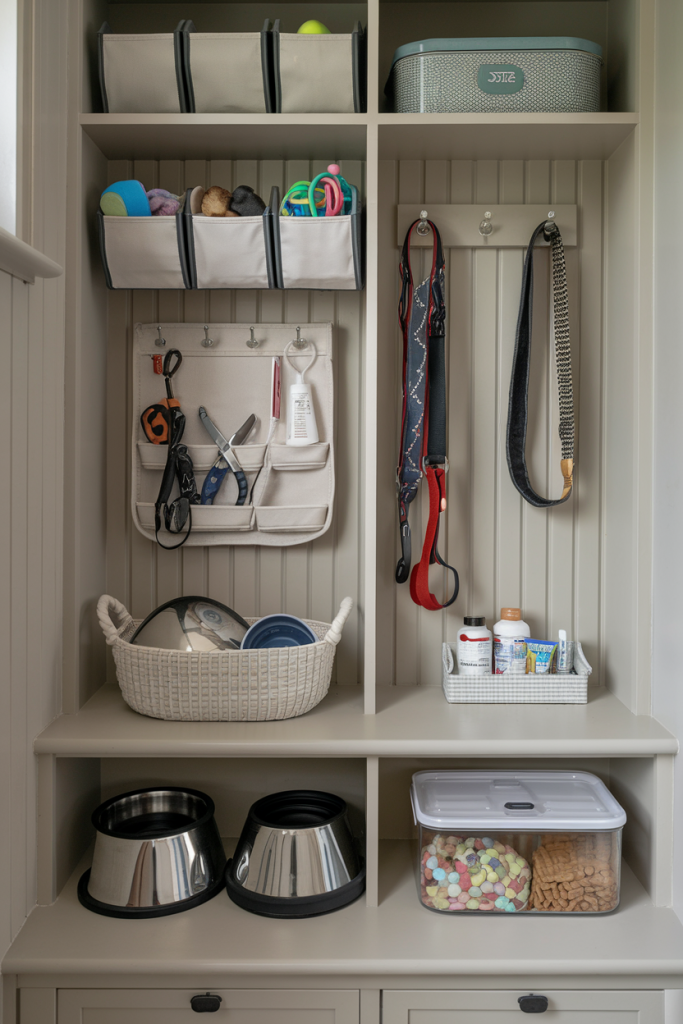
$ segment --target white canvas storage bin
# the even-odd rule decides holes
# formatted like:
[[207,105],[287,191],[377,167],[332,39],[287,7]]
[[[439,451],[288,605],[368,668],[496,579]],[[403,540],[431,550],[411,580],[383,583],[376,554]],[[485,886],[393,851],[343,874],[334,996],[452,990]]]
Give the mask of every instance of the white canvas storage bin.
[[446,699],[450,703],[497,703],[587,704],[588,698],[588,679],[592,671],[579,641],[576,645],[573,671],[568,674],[490,674],[482,675],[460,674],[457,659],[457,645],[444,642],[442,648],[443,688]]
[[186,254],[182,213],[183,201],[175,216],[105,216],[100,209],[97,213],[101,255],[107,286],[111,289],[186,289],[191,287],[189,269]]
[[623,809],[598,777],[587,772],[534,770],[495,770],[467,771],[422,771],[413,775],[410,796],[419,835],[417,871],[418,899],[428,910],[450,914],[489,912],[489,916],[564,914],[603,914],[613,912],[619,905],[622,831],[627,819]]
[[333,217],[306,217],[280,216],[279,192],[275,187],[271,195],[274,260],[278,287],[287,289],[356,290],[363,288],[362,261],[361,218],[357,189],[351,185],[353,194],[352,213]]
[[266,20],[261,32],[202,33],[187,29],[184,36],[185,48],[184,52],[189,112],[198,113],[264,113],[273,111],[271,65],[272,34],[270,30],[270,21]]
[[261,289],[274,288],[276,284],[272,237],[272,211],[268,206],[262,216],[208,217],[201,213],[201,205],[205,190],[199,186],[187,191],[185,199],[184,233],[186,240],[191,287],[195,289]]
[[394,112],[423,113],[492,112],[587,112],[600,110],[600,94],[601,46],[589,41],[570,37],[523,37],[517,38],[428,39],[402,46],[396,50],[386,93],[393,98]]
[[[159,327],[169,349],[179,349],[183,362],[173,379],[174,392],[186,420],[183,440],[192,461],[197,492],[201,493],[206,476],[219,454],[197,414],[202,405],[219,430],[229,438],[252,413],[257,418],[250,436],[234,450],[247,479],[247,497],[244,505],[236,505],[238,490],[233,473],[227,474],[212,504],[191,506],[192,529],[183,546],[253,545],[283,547],[306,543],[324,534],[332,523],[335,488],[333,347],[331,324],[207,324],[212,347],[204,347],[204,323],[162,323],[136,324],[133,354],[133,392],[131,458],[131,512],[136,528],[153,543],[155,539],[155,508],[169,447],[149,442],[140,423],[140,414],[165,396],[164,377],[154,373],[152,357],[161,353],[156,344]],[[319,437],[319,443],[300,447],[287,446],[287,399],[290,385],[297,382],[297,373],[284,356],[285,347],[297,337],[297,325],[306,347],[288,352],[294,366],[304,368],[312,356],[311,342],[316,348],[315,360],[305,374],[312,392]],[[282,413],[269,440],[271,421],[271,377],[274,356],[281,360]],[[162,517],[159,539],[163,547],[178,543],[180,535],[167,532]],[[175,481],[169,501],[179,494]],[[257,346],[252,345],[251,327]]]
[[99,75],[104,113],[176,113],[188,111],[184,71],[184,34],[188,21],[182,20],[173,33],[131,34],[116,34],[111,32],[108,23],[103,24],[98,34]]
[[343,113],[364,112],[366,108],[366,36],[359,22],[349,34],[305,34],[280,32],[280,21],[275,20],[273,30],[273,80],[275,111],[286,113]]

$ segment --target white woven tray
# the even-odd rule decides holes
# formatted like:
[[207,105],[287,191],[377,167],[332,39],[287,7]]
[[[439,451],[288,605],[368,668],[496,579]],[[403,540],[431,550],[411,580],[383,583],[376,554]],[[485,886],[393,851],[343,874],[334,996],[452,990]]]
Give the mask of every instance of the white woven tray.
[[458,673],[456,645],[445,642],[442,649],[443,665],[443,687],[446,700],[450,703],[510,703],[583,704],[587,703],[588,678],[592,670],[583,653],[580,643],[576,644],[575,661],[575,671],[567,675],[462,675]]

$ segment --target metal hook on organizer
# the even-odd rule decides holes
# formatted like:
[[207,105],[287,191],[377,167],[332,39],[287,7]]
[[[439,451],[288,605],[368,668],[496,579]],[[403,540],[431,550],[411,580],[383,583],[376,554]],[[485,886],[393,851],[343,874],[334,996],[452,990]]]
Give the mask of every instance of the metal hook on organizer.
[[208,325],[205,325],[203,329],[204,329],[205,335],[201,342],[202,346],[206,348],[210,348],[214,346],[215,342],[209,337],[208,332]]
[[493,231],[492,216],[491,211],[485,211],[484,218],[479,225],[479,232],[483,237],[487,237],[491,235]]
[[301,329],[298,325],[296,328],[296,340],[294,340],[290,343],[297,349],[300,350],[307,347],[308,343],[305,339],[301,338]]
[[420,212],[420,221],[416,228],[417,234],[424,236],[428,234],[431,229],[428,220],[428,213],[425,209]]
[[254,331],[254,327],[252,325],[250,328],[250,338],[246,342],[247,347],[251,349],[256,349],[259,345],[259,341],[255,337]]
[[158,336],[154,343],[156,347],[166,347],[166,340],[162,336],[161,331],[161,327],[157,325]]
[[556,221],[554,220],[555,216],[555,211],[551,209],[548,213],[548,218],[545,223],[544,228],[544,237],[548,240],[555,232],[559,231]]

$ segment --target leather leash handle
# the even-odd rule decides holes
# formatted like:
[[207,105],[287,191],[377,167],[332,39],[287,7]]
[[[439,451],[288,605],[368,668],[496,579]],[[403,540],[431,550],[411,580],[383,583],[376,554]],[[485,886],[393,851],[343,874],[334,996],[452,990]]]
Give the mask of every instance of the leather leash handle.
[[[510,386],[506,446],[508,466],[513,484],[526,501],[535,507],[550,508],[565,502],[571,494],[573,483],[574,457],[574,413],[566,265],[561,235],[557,225],[544,221],[535,229],[528,247],[523,270],[521,297]],[[562,456],[560,466],[563,478],[563,490],[560,499],[545,499],[535,491],[529,479],[525,453],[528,418],[528,395],[532,333],[533,282],[533,263],[535,242],[542,233],[551,242],[554,330],[560,414],[559,431]]]
[[[429,491],[429,519],[420,561],[413,569],[410,580],[410,590],[412,601],[428,610],[437,610],[448,607],[456,601],[459,591],[459,577],[455,568],[447,564],[441,557],[438,551],[438,538],[440,515],[446,509],[445,480],[446,472],[444,468],[427,466],[426,473]],[[441,603],[429,590],[429,567],[434,564],[438,564],[453,573],[454,585],[452,594],[448,601]]]

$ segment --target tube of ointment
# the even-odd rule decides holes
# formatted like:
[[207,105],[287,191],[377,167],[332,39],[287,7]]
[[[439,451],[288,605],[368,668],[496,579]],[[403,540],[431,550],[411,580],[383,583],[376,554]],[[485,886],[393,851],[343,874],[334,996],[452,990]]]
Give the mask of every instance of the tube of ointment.
[[559,636],[557,658],[557,672],[561,674],[567,674],[572,672],[574,655],[574,646],[572,642],[567,640],[567,634],[566,630],[561,629],[557,632]]
[[280,357],[276,356],[272,358],[271,381],[271,419],[269,433],[267,440],[267,445],[271,441],[280,418],[281,412],[281,372]]
[[549,674],[554,654],[557,647],[557,643],[547,642],[529,639],[527,642],[527,674]]
[[293,364],[288,352],[295,342],[290,342],[285,348],[284,353],[288,362],[297,375],[296,383],[290,384],[287,410],[287,425],[286,444],[290,446],[304,446],[314,444],[319,441],[319,437],[314,408],[312,391],[309,385],[305,383],[305,373],[315,361],[317,352],[314,342],[310,341],[306,345],[313,351],[308,364],[301,370]]

